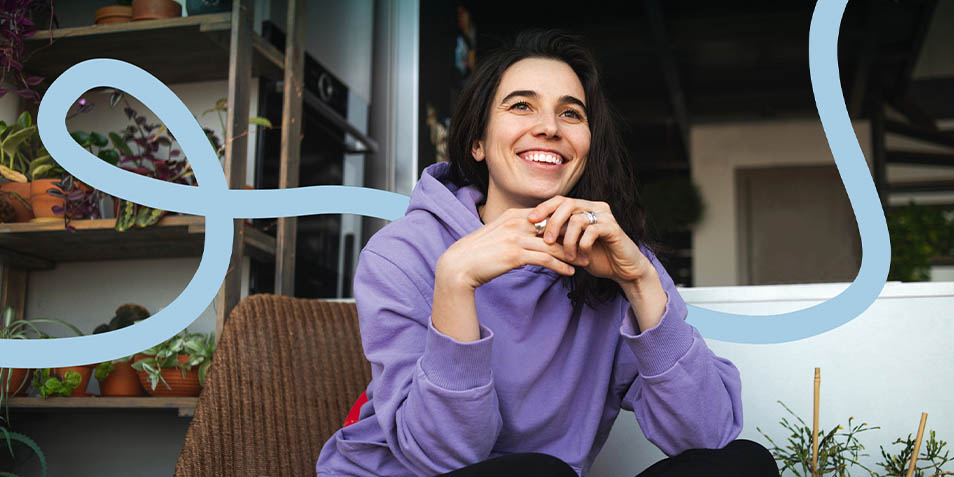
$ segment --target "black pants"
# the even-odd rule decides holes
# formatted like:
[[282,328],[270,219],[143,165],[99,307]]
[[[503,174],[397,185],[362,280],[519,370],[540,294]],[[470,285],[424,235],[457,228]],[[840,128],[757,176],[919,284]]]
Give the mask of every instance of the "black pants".
[[[636,477],[726,476],[739,477],[778,477],[779,473],[774,459],[769,451],[756,442],[745,440],[735,440],[722,449],[692,449],[658,462],[641,473]],[[526,477],[577,477],[576,472],[568,465],[558,458],[544,454],[534,453],[504,455],[475,464],[441,475],[449,477],[482,477],[486,476],[501,477],[515,476]]]

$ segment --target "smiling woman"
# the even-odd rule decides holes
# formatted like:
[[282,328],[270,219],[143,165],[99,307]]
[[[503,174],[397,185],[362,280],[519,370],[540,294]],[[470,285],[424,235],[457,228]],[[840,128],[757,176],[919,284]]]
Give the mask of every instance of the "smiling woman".
[[687,307],[648,243],[634,179],[591,55],[574,39],[556,32],[522,33],[513,45],[482,60],[463,90],[448,132],[449,162],[428,166],[414,190],[407,214],[380,230],[362,251],[355,276],[354,290],[364,348],[373,372],[357,422],[336,432],[324,446],[317,462],[318,475],[585,476],[600,450],[620,409],[632,410],[647,438],[672,457],[652,467],[643,475],[778,475],[772,456],[759,444],[736,440],[742,424],[740,372],[727,360],[714,356],[696,330],[685,322]]

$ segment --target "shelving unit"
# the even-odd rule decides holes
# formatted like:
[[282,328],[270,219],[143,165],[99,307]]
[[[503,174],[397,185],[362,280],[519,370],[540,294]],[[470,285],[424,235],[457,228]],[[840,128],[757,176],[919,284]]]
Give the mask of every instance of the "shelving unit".
[[[105,57],[126,61],[145,69],[166,84],[227,79],[229,87],[225,169],[231,188],[242,188],[245,183],[245,165],[250,95],[249,84],[253,75],[284,81],[286,104],[301,103],[302,61],[294,62],[252,30],[251,22],[252,0],[234,0],[233,12],[157,20],[59,29],[39,32],[27,41],[29,60],[25,67],[31,73],[53,79],[67,68],[87,59]],[[25,298],[15,296],[26,289],[16,283],[17,271],[47,270],[64,261],[111,260],[143,258],[201,256],[203,218],[172,215],[153,227],[121,233],[112,232],[112,220],[74,221],[78,234],[68,234],[60,224],[0,224],[0,260],[12,269],[3,285],[3,295],[22,312]],[[216,334],[220,335],[225,319],[240,297],[240,271],[243,256],[276,261],[283,282],[275,290],[293,290],[293,267],[294,244],[286,239],[295,234],[294,225],[281,227],[277,239],[250,228],[241,220],[236,220],[231,267],[217,299]],[[291,107],[283,119],[283,135],[297,138],[300,125],[301,108]],[[294,31],[303,27],[300,21],[289,23],[286,50],[303,56],[302,36]],[[289,177],[298,166],[298,152],[296,147],[282,147],[282,174]],[[283,182],[282,187],[297,187],[297,176]]]
[[[28,58],[24,71],[52,80],[72,65],[93,58],[114,58],[138,65],[166,84],[227,79],[228,85],[224,170],[231,189],[244,188],[246,181],[247,136],[252,75],[284,82],[285,109],[282,117],[281,187],[297,187],[298,151],[302,108],[304,3],[294,0],[289,1],[289,20],[286,26],[286,56],[252,30],[253,0],[233,0],[232,12],[117,24],[87,26],[38,32],[26,42]],[[15,306],[20,319],[24,317],[29,273],[35,270],[51,270],[60,262],[140,259],[144,258],[201,256],[204,243],[204,217],[170,214],[152,227],[115,232],[115,219],[72,221],[77,233],[67,232],[62,222],[0,224],[0,263],[4,264],[0,297],[4,304]],[[234,220],[234,239],[230,266],[216,299],[216,335],[220,337],[226,318],[241,296],[241,271],[244,256],[276,262],[276,293],[294,293],[295,218],[280,219],[277,239],[250,227],[243,218]],[[24,410],[43,409],[177,409],[180,416],[190,416],[198,398],[88,398],[11,398],[9,407]]]
[[101,410],[142,409],[169,410],[176,410],[180,417],[192,416],[198,401],[198,397],[51,397],[46,399],[38,397],[15,397],[9,399],[8,404],[10,408],[24,411],[33,410],[37,411],[58,410],[66,411],[83,410]]

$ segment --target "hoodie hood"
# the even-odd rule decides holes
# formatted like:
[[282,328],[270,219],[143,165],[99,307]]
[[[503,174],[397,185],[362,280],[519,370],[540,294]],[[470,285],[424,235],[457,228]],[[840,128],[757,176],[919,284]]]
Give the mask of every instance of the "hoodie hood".
[[436,217],[451,233],[455,240],[468,234],[483,226],[477,210],[477,204],[483,202],[485,196],[473,185],[459,187],[450,180],[451,163],[445,162],[440,162],[429,166],[424,170],[412,193],[410,202],[406,214],[410,214],[415,211],[424,211]]

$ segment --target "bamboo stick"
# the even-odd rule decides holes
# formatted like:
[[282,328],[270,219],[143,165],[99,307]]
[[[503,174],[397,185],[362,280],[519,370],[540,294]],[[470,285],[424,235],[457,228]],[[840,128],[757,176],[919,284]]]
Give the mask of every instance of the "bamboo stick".
[[814,371],[814,395],[813,418],[812,441],[813,450],[812,459],[812,467],[811,471],[813,477],[818,477],[818,444],[819,408],[820,374],[820,368],[816,367]]
[[920,423],[909,466],[906,476],[908,477],[912,477],[916,466],[920,445],[922,440],[927,418],[927,412],[922,412]]

